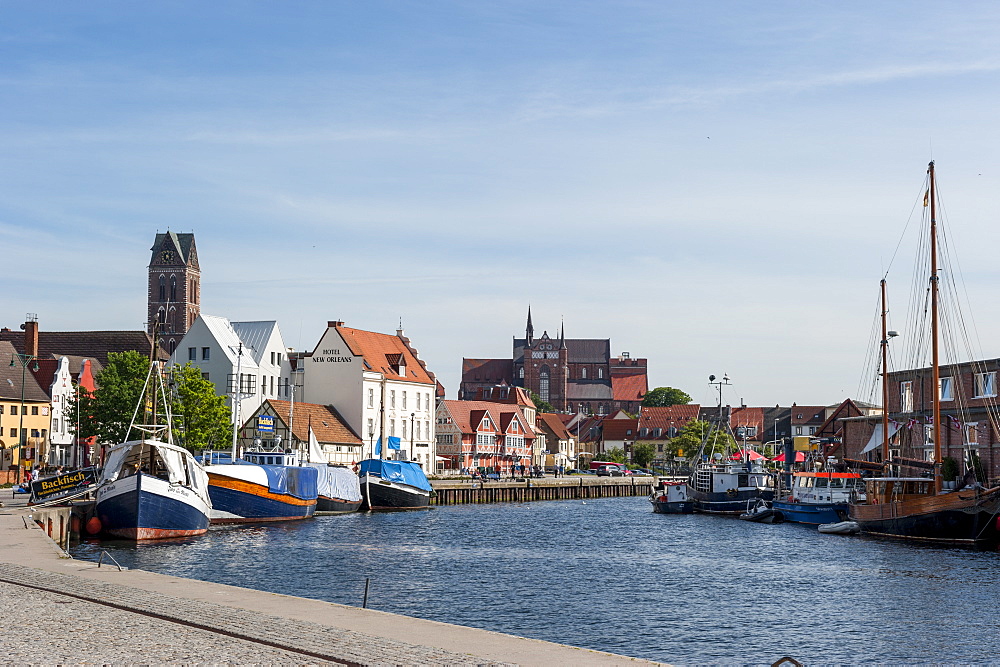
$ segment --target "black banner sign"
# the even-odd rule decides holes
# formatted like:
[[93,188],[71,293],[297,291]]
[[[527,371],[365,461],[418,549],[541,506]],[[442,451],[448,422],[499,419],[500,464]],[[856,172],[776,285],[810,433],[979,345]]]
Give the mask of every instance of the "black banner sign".
[[55,476],[32,481],[30,485],[32,500],[36,502],[51,500],[73,493],[96,483],[97,477],[96,468],[87,468],[65,473]]

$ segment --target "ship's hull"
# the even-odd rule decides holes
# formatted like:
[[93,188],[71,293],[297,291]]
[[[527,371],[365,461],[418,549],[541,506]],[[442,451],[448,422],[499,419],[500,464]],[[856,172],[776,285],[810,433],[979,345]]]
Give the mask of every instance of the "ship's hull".
[[669,514],[689,514],[694,512],[694,504],[692,500],[670,501],[662,497],[650,499],[654,513]]
[[[260,467],[252,465],[221,465],[208,467],[209,492],[212,502],[212,524],[222,524],[295,520],[312,517],[317,508],[317,498],[299,498],[288,493],[272,491],[262,476],[254,469]],[[255,476],[262,477],[263,483],[253,480]]]
[[209,505],[203,498],[186,487],[142,473],[120,478],[98,490],[95,511],[103,533],[120,538],[140,541],[193,536],[206,533],[209,523]]
[[791,522],[815,525],[840,522],[846,519],[848,512],[848,503],[811,503],[780,501],[774,501],[773,508],[780,511],[783,515],[786,522]]
[[351,513],[359,510],[362,504],[363,500],[351,501],[320,495],[317,500],[317,504],[316,511],[327,513]]
[[717,493],[688,490],[693,504],[695,512],[714,514],[738,515],[747,511],[748,503],[752,506],[757,500],[772,501],[774,494],[773,490],[756,489],[733,490]]
[[387,510],[420,509],[429,507],[430,492],[402,483],[389,481],[373,475],[369,475],[361,478],[361,488],[363,497],[362,508],[366,510]]
[[931,496],[917,497],[895,502],[849,505],[849,518],[859,524],[863,533],[897,539],[953,545],[972,545],[996,543],[1000,537],[998,526],[998,514],[1000,510],[1000,488],[985,490],[966,490]]

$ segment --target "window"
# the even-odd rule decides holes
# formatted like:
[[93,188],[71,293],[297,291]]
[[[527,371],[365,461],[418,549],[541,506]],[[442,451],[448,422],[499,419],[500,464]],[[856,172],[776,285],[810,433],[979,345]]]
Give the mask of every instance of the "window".
[[586,379],[587,377],[587,369],[588,368],[585,367],[581,368],[581,376],[580,374],[581,379]]
[[604,375],[604,371],[603,367],[598,367],[597,370],[597,375],[599,379],[603,379]]
[[18,415],[18,406],[11,406],[11,410],[10,414],[13,415]]
[[209,373],[202,373],[202,378],[207,381],[209,381]]
[[549,370],[547,366],[542,366],[539,376],[539,395],[542,401],[548,402],[550,397],[549,392]]
[[369,408],[373,408],[374,402],[374,392],[373,388],[368,388],[368,396],[367,405]]
[[170,283],[170,301],[175,302],[177,301],[177,281],[175,276],[171,276]]
[[519,368],[519,378],[523,380],[524,378],[524,370],[523,366]]
[[799,426],[795,426],[795,435],[802,435],[803,433],[803,427]]
[[639,436],[640,438],[644,438],[648,436],[649,430],[647,427],[643,427],[639,429]]
[[421,410],[421,395],[418,391],[415,396],[416,398],[416,410],[419,411]]
[[976,397],[989,397],[996,396],[995,380],[996,372],[987,372],[985,373],[977,373],[975,376],[975,385]]
[[951,377],[943,377],[939,379],[939,401],[953,401],[953,386]]
[[203,347],[202,350],[202,360],[205,361],[210,360],[210,348],[208,347]]
[[11,428],[10,430],[9,437],[14,438],[15,438],[17,434],[17,430],[15,428]]
[[367,432],[370,438],[374,435],[374,421],[371,417],[367,421]]
[[407,423],[405,419],[401,420],[401,428],[402,438],[405,439],[407,438]]
[[965,423],[965,444],[976,444],[978,441],[978,432],[977,423]]
[[271,365],[275,365],[275,361],[276,353],[272,351],[271,353],[270,351],[270,361]]
[[912,381],[905,381],[900,383],[900,410],[903,412],[913,412],[913,385]]
[[37,415],[39,414],[39,410],[38,406],[32,406],[31,409],[31,414],[33,415]]
[[924,443],[927,445],[934,445],[934,440],[933,436],[934,434],[934,429],[933,424],[926,424],[923,426],[924,434]]
[[162,302],[166,300],[166,281],[165,276],[161,275],[159,278],[159,298],[158,300]]
[[417,421],[415,424],[416,431],[415,436],[416,439],[419,440],[421,439],[421,422]]
[[402,391],[401,402],[401,407],[403,410],[407,409],[407,393],[406,391]]
[[395,436],[396,432],[396,421],[394,420],[389,420],[390,430],[390,436]]
[[816,427],[809,427],[808,431],[809,431],[808,435],[814,435],[816,430]]
[[395,390],[391,390],[390,393],[390,406],[391,408],[395,408],[396,398],[396,394]]
[[188,347],[188,361],[197,361],[197,348],[193,347]]

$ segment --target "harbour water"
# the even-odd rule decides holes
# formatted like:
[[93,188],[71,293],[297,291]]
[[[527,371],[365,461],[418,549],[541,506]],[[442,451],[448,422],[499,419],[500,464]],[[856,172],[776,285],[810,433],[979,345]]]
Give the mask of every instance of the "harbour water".
[[304,522],[213,529],[203,537],[156,543],[84,542],[70,549],[74,557],[94,560],[107,549],[122,566],[358,606],[362,604],[366,577],[370,579],[369,608],[669,662],[765,664],[786,655],[811,663],[987,663],[1000,654],[995,602],[1000,592],[1000,553],[915,546],[866,538],[822,535],[810,527],[792,524],[763,525],[704,515],[655,515],[644,497],[436,507],[425,511],[318,517]]

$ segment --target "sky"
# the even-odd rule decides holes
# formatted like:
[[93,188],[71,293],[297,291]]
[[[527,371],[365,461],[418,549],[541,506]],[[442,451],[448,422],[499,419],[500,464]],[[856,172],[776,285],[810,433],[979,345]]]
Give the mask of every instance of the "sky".
[[728,374],[725,403],[824,405],[866,396],[865,362],[881,279],[923,190],[927,162],[935,159],[949,223],[985,356],[1000,356],[1000,306],[994,296],[1000,181],[1000,7],[994,3],[886,2],[405,2],[0,2],[0,252],[4,265],[0,325],[16,329],[28,312],[37,314],[42,331],[145,328],[146,270],[157,231],[194,232],[202,266],[202,312],[235,320],[277,320],[287,346],[311,351],[330,320],[390,334],[400,325],[454,399],[464,358],[507,357],[531,306],[536,334],[564,327],[569,338],[611,338],[612,352],[648,358],[650,386],[678,386],[702,404],[717,401],[707,376]]

